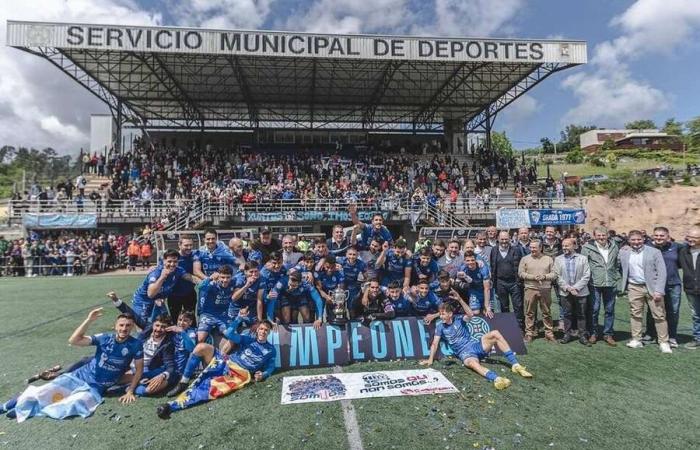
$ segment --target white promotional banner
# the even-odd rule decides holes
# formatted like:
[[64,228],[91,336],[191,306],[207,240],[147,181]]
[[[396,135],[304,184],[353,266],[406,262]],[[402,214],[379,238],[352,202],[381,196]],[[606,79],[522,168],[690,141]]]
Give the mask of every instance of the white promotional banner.
[[340,400],[379,397],[408,396],[431,394],[458,393],[457,388],[439,371],[432,369],[412,370],[327,374],[321,375],[284,377],[281,400],[281,404],[291,404],[315,402],[324,402]]

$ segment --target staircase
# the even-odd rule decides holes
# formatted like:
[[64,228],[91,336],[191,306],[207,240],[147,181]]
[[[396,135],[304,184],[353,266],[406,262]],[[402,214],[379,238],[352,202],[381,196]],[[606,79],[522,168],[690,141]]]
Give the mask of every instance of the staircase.
[[453,213],[448,209],[432,205],[425,201],[423,207],[423,214],[421,218],[433,226],[456,228],[466,228],[470,226],[467,221],[458,217],[457,215]]

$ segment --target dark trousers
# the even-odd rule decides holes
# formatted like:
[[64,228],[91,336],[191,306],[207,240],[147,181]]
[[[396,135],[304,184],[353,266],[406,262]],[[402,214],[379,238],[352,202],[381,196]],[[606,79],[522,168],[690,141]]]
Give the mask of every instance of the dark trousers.
[[194,313],[196,304],[196,294],[193,290],[192,292],[182,295],[173,295],[169,296],[167,302],[171,317],[173,323],[176,323],[179,316],[181,312],[185,311],[189,311]]
[[501,312],[510,312],[510,307],[511,303],[517,320],[521,328],[524,329],[524,318],[523,293],[521,285],[517,281],[507,282],[509,281],[496,280],[496,294],[500,304]]
[[588,335],[587,331],[588,329],[586,322],[588,297],[586,296],[577,296],[570,294],[561,297],[562,306],[564,307],[562,313],[564,324],[564,333],[568,335],[571,333],[574,316],[575,315],[576,324],[579,331],[579,336]]

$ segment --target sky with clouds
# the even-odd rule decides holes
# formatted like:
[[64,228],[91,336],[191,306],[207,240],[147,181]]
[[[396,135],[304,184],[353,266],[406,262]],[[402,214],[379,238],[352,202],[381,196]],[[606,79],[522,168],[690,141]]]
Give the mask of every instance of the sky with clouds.
[[497,129],[506,131],[518,149],[536,145],[541,137],[558,138],[559,131],[568,123],[596,125],[600,127],[618,127],[631,120],[649,118],[661,123],[670,116],[684,122],[700,114],[700,93],[696,81],[700,68],[700,0],[578,0],[374,0],[370,2],[347,0],[33,0],[14,1],[2,0],[0,8],[0,145],[51,146],[63,152],[73,152],[89,143],[89,114],[109,112],[102,102],[42,59],[5,46],[7,19],[141,25],[170,25],[233,29],[263,29],[339,33],[371,33],[437,35],[461,37],[564,38],[588,41],[589,63],[554,75],[504,110],[496,122]]

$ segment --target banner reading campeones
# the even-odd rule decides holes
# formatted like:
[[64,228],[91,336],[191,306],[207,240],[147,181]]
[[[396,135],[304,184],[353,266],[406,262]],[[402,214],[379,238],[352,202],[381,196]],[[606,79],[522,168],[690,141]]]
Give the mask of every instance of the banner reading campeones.
[[[312,325],[297,325],[286,327],[279,326],[276,332],[271,333],[269,340],[277,349],[276,368],[289,369],[342,365],[357,361],[405,359],[423,359],[429,356],[430,343],[434,332],[434,323],[427,327],[420,318],[409,317],[386,321],[375,321],[366,326],[356,321],[351,322],[345,327],[325,325],[316,331]],[[512,350],[518,354],[526,354],[526,349],[514,313],[500,313],[491,319],[474,316],[468,324],[471,337],[478,339],[490,330],[498,329],[510,344]],[[453,353],[443,341],[437,357],[449,356]]]
[[329,374],[310,376],[283,377],[281,404],[290,404],[316,402],[325,402],[339,400],[378,397],[409,396],[431,394],[458,393],[457,388],[440,372],[433,369],[411,370]]

